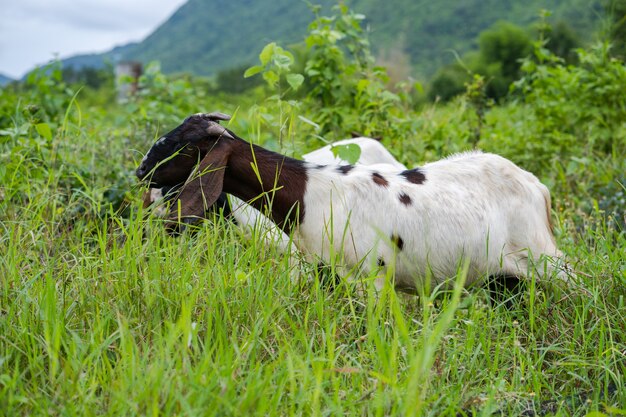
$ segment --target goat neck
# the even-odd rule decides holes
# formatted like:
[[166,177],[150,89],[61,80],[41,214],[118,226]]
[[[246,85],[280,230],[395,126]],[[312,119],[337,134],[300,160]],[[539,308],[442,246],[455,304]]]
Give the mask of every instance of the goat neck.
[[304,217],[304,195],[308,178],[307,169],[304,162],[262,148],[239,139],[234,139],[231,143],[231,151],[224,178],[224,192],[234,195],[249,203],[261,212],[267,215],[284,231],[288,233]]

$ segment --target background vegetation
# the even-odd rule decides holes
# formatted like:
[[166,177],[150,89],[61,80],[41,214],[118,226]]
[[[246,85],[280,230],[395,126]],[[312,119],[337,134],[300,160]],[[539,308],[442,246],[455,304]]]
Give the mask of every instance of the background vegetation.
[[[439,415],[626,415],[626,335],[624,309],[626,291],[626,174],[626,69],[618,48],[620,31],[606,31],[604,40],[575,50],[552,48],[550,34],[558,30],[540,18],[534,34],[502,22],[477,37],[478,55],[462,60],[464,81],[457,95],[425,97],[437,87],[390,79],[385,68],[376,66],[364,26],[365,17],[340,6],[329,15],[321,9],[296,47],[270,43],[256,50],[258,62],[246,71],[247,81],[226,74],[210,79],[186,75],[166,76],[155,62],[139,80],[139,94],[123,103],[116,102],[114,80],[107,71],[68,73],[58,63],[0,91],[0,415]],[[246,240],[231,223],[216,217],[192,233],[173,240],[140,204],[141,189],[132,173],[150,143],[191,113],[216,110],[235,115],[229,127],[253,142],[297,156],[328,142],[347,137],[354,131],[378,137],[402,163],[414,166],[474,147],[499,153],[538,175],[552,190],[555,233],[579,278],[563,291],[531,281],[510,307],[490,304],[485,290],[479,287],[407,297],[387,288],[378,295],[369,285],[373,277],[364,277],[364,294],[343,282],[333,292],[323,286],[315,265],[286,257],[257,239]]]
[[[553,11],[552,23],[560,22],[584,40],[593,40],[593,31],[603,28],[603,13],[613,0],[528,0],[524,2],[493,0],[395,0],[392,6],[383,0],[345,0],[345,4],[368,17],[363,26],[370,35],[375,55],[397,63],[399,55],[414,69],[419,79],[428,78],[443,65],[455,62],[455,54],[462,55],[477,48],[477,35],[501,19],[522,27],[535,23],[538,10],[545,9]],[[87,55],[71,58],[65,63],[70,66],[92,66],[98,62],[116,62],[120,60],[160,61],[165,73],[188,72],[198,75],[210,75],[242,65],[251,65],[264,45],[272,41],[287,45],[301,41],[313,16],[307,1],[277,0],[189,0],[147,38],[138,43],[120,46],[103,55]],[[320,5],[326,15],[336,0],[320,0],[312,3]]]

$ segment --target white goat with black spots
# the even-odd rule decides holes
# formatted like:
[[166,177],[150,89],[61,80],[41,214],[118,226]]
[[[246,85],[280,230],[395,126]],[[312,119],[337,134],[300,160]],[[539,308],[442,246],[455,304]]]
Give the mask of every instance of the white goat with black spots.
[[565,272],[553,266],[562,256],[555,243],[550,224],[550,196],[546,187],[533,175],[500,156],[477,152],[460,154],[410,170],[393,168],[388,166],[317,165],[287,157],[248,143],[220,125],[218,120],[226,120],[229,116],[213,113],[190,116],[178,127],[164,136],[149,150],[137,171],[138,178],[149,180],[152,186],[174,185],[185,181],[189,173],[196,167],[179,195],[180,209],[170,212],[171,227],[189,219],[200,217],[222,192],[234,195],[265,213],[286,233],[293,233],[294,244],[313,260],[328,263],[335,261],[347,268],[359,267],[363,272],[394,265],[395,286],[405,289],[418,289],[427,276],[436,285],[446,282],[465,261],[469,264],[466,285],[492,275],[524,277],[534,273],[541,279],[550,279],[554,274],[565,278]]

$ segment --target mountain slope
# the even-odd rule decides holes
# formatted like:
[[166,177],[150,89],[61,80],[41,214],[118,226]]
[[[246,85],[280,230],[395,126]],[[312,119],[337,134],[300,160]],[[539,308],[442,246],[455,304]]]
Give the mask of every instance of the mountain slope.
[[96,68],[100,68],[106,65],[121,61],[133,56],[129,52],[138,44],[134,43],[131,43],[126,45],[116,47],[106,53],[96,54],[86,54],[73,56],[63,60],[62,62],[64,66],[71,67],[75,69],[80,69],[85,67]]
[[[314,16],[304,1],[290,0],[189,0],[164,23],[140,43],[126,47],[117,55],[123,59],[135,59],[143,61],[160,60],[163,72],[190,72],[201,75],[210,75],[220,70],[244,64],[254,64],[263,46],[273,40],[285,45],[302,40]],[[552,20],[565,20],[584,39],[589,37],[600,10],[600,0],[529,0],[522,2],[512,0],[396,0],[392,2],[381,0],[354,0],[346,2],[353,10],[366,15],[374,51],[383,54],[390,49],[401,50],[409,56],[415,70],[428,76],[443,64],[451,62],[454,58],[452,51],[462,54],[475,47],[475,39],[480,32],[499,20],[506,20],[525,26],[535,22],[541,8],[555,12]],[[314,0],[324,6],[322,14],[328,14],[330,5],[337,3],[332,0]]]
[[5,74],[0,74],[0,87],[5,85],[13,81],[13,79],[9,77],[4,75]]
[[384,15],[379,12],[382,1],[376,0],[355,0],[355,8],[363,11],[371,21],[372,33],[372,43],[379,51],[399,44],[411,58],[414,66],[428,75],[443,64],[451,62],[454,58],[453,51],[460,55],[476,47],[476,40],[480,32],[486,29],[499,20],[506,20],[525,27],[537,22],[540,11],[546,9],[555,12],[552,21],[563,20],[575,28],[582,39],[588,38],[598,14],[596,2],[585,0],[527,0],[523,2],[512,0],[446,0],[442,1],[420,0],[404,1],[404,6],[384,9]]
[[[289,0],[188,0],[173,16],[142,42],[129,52],[128,57],[144,61],[159,59],[164,72],[188,71],[198,74],[210,74],[218,70],[255,62],[258,54],[264,45],[272,41],[287,43],[299,41],[306,32],[306,27],[313,17],[304,2]],[[328,0],[323,1],[328,4],[333,3]]]

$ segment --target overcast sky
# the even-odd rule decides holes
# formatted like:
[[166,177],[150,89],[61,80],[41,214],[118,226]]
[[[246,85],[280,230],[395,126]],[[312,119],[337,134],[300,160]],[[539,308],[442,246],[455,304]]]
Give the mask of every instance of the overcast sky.
[[13,78],[20,78],[36,65],[45,64],[56,56],[63,58],[82,53],[103,52],[116,46],[143,39],[175,12],[187,0],[0,0],[0,73]]

